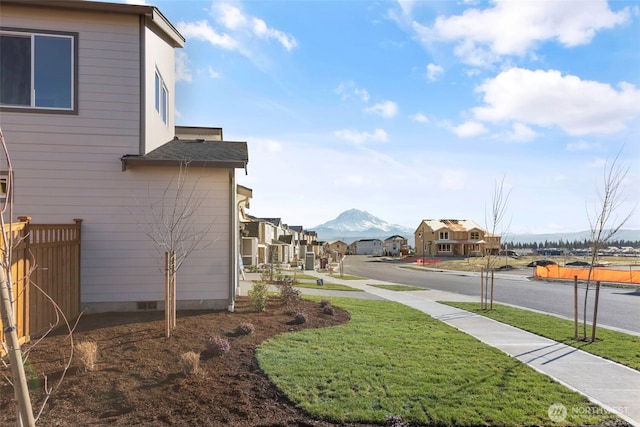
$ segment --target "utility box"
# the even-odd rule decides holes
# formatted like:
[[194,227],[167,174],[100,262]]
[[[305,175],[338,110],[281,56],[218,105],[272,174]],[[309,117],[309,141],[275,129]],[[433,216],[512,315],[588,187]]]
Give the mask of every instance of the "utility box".
[[309,252],[305,254],[305,270],[314,270],[315,264],[315,255],[313,252]]

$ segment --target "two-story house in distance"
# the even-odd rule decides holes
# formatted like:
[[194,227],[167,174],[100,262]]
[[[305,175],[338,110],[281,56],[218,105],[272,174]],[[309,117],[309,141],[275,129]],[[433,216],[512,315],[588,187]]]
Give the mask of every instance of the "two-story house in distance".
[[202,199],[190,219],[193,230],[202,232],[202,246],[187,258],[178,273],[177,308],[233,308],[238,281],[239,232],[236,169],[246,169],[248,155],[246,142],[223,141],[221,128],[175,127],[175,50],[184,46],[185,39],[154,6],[67,0],[0,0],[0,123],[13,165],[14,187],[13,221],[19,216],[31,216],[34,223],[70,223],[75,218],[82,218],[81,301],[84,311],[101,311],[149,309],[164,299],[164,259],[148,235],[155,217],[151,212],[172,203],[166,191],[177,178],[181,165],[189,163],[186,188]]
[[452,256],[464,257],[475,256],[483,256],[489,254],[498,254],[500,247],[500,236],[493,235],[482,229],[478,224],[471,220],[439,219],[441,220],[428,219],[421,222],[414,232],[417,256],[435,256],[439,257]]

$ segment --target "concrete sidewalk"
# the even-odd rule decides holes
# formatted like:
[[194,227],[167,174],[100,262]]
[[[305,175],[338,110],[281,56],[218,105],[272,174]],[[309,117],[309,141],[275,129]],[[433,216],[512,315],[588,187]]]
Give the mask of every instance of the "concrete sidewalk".
[[[438,301],[477,301],[477,298],[448,292],[431,290],[403,292],[392,291],[371,286],[368,284],[390,284],[376,280],[341,280],[339,277],[313,271],[305,271],[304,274],[311,275],[329,282],[342,284],[363,290],[364,292],[330,291],[300,288],[303,294],[334,296],[360,297],[369,296],[398,302],[419,310],[464,332],[475,337],[481,341],[502,351],[587,397],[593,402],[599,405],[635,426],[640,427],[640,372],[591,354],[473,313],[435,302]],[[566,408],[567,411],[585,411],[591,408]],[[250,289],[250,282],[244,282],[240,290],[245,289]],[[260,275],[247,277],[247,280],[258,280]]]

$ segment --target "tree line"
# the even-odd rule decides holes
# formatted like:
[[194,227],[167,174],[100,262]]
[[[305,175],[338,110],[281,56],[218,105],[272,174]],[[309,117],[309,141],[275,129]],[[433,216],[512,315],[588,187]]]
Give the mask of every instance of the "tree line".
[[[572,240],[574,241],[560,239],[558,240],[546,240],[543,242],[528,242],[508,243],[508,248],[519,249],[533,249],[556,248],[588,249],[593,247],[593,241],[589,239],[579,240]],[[619,247],[617,248],[628,247],[640,248],[640,241],[636,240],[636,241],[620,239],[621,240],[611,240],[607,242],[606,246]]]

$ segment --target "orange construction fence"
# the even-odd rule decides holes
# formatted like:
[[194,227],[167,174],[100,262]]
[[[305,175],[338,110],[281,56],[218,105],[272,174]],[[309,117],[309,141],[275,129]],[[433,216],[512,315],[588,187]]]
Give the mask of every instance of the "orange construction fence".
[[[591,275],[591,281],[623,283],[636,284],[640,284],[640,270],[636,269],[622,270],[617,269],[593,268]],[[578,280],[587,281],[590,268],[573,268],[561,267],[557,265],[550,265],[546,266],[536,266],[535,277],[546,278],[572,279],[577,276]]]

